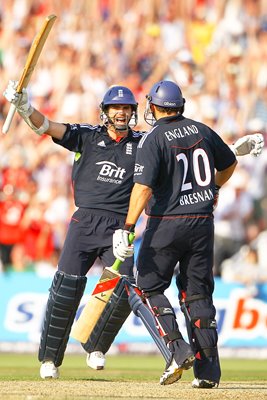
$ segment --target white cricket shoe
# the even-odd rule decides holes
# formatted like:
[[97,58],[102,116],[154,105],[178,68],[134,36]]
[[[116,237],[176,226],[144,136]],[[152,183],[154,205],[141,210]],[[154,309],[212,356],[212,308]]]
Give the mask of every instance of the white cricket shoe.
[[105,355],[100,351],[96,351],[89,354],[87,354],[86,362],[88,366],[89,367],[96,370],[100,370],[104,369],[105,365]]
[[59,378],[59,372],[58,368],[54,365],[53,361],[44,361],[41,366],[40,371],[40,375],[42,379],[55,379]]
[[202,389],[200,388],[209,389],[216,388],[220,385],[217,382],[195,378],[192,382],[192,387],[195,388]]
[[174,359],[172,361],[169,367],[165,370],[160,379],[160,384],[163,385],[168,385],[173,383],[179,380],[182,376],[184,370],[187,370],[191,368],[196,357],[192,354],[187,358],[185,360],[181,365],[178,365]]
[[169,367],[165,370],[160,379],[160,384],[162,385],[166,385],[171,384],[177,381],[181,378],[183,371],[183,370],[179,368],[175,360],[173,358],[173,360]]

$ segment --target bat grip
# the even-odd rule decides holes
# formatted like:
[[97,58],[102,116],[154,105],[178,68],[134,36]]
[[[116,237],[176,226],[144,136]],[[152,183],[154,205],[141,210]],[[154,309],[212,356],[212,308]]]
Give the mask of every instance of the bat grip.
[[13,104],[11,104],[10,107],[8,114],[2,128],[2,132],[5,134],[7,133],[9,129],[14,116],[16,110],[16,106]]
[[[119,271],[119,268],[122,263],[122,261],[118,259],[117,258],[112,266],[112,269],[116,271]],[[132,231],[129,235],[129,244],[132,244],[135,238],[135,235]]]

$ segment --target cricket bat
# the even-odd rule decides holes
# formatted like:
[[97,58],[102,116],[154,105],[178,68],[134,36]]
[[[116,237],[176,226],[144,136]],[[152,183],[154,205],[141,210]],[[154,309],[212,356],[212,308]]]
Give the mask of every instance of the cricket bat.
[[[90,297],[87,303],[83,309],[79,317],[74,323],[70,332],[70,336],[75,339],[82,343],[86,343],[90,335],[97,323],[100,317],[111,297],[121,278],[121,276],[119,272],[119,268],[122,262],[117,258],[114,263],[111,267],[106,267],[103,272]],[[132,232],[129,236],[129,243],[131,244],[134,239],[134,235]]]
[[[57,17],[54,15],[50,15],[46,17],[46,18],[40,30],[35,37],[33,41],[28,55],[25,63],[24,68],[18,83],[17,90],[16,88],[17,93],[21,93],[23,88],[26,88],[28,84],[37,62],[46,40],[51,29]],[[11,104],[10,108],[2,129],[2,133],[7,133],[9,129],[14,115],[16,110],[15,104]]]

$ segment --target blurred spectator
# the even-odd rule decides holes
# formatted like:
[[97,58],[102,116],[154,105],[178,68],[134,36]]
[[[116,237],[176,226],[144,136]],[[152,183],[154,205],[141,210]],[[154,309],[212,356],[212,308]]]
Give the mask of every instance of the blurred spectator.
[[25,248],[23,244],[19,243],[16,243],[12,248],[10,255],[10,263],[6,266],[5,271],[8,272],[20,272],[31,271],[35,271],[35,264],[29,260],[25,252]]
[[0,201],[0,257],[2,269],[5,271],[11,263],[11,254],[12,250],[16,244],[20,244],[22,242],[24,233],[23,227],[21,222],[27,205],[22,201],[18,197],[15,188],[10,184],[6,184],[2,189]]
[[46,220],[45,215],[49,202],[48,198],[49,194],[43,194],[41,191],[32,197],[28,207],[24,214],[21,224],[23,228],[23,237],[22,242],[24,246],[27,257],[32,261],[49,260],[50,256],[53,254],[54,248],[53,232],[51,224]]
[[246,287],[248,295],[255,297],[258,293],[258,285],[260,284],[267,283],[267,274],[266,263],[262,266],[259,262],[257,249],[252,245],[245,245],[240,248],[240,250],[230,258],[223,261],[222,266],[222,273],[221,275],[224,282],[231,283],[242,283]]
[[253,213],[253,200],[250,194],[246,191],[248,179],[248,176],[244,170],[237,169],[227,184],[221,189],[220,193],[219,204],[215,211],[215,258],[214,273],[218,276],[221,272],[221,264],[225,259],[230,257],[239,250],[242,245],[246,243],[247,238],[246,229],[246,225]]

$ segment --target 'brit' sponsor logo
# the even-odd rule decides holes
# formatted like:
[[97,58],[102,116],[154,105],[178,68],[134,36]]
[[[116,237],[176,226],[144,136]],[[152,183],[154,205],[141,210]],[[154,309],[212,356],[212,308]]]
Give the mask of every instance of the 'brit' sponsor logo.
[[100,165],[101,167],[97,180],[105,181],[110,183],[121,184],[124,177],[126,173],[126,169],[117,166],[116,164],[109,161],[103,161],[101,162],[97,162],[96,165]]
[[135,164],[134,174],[135,176],[140,175],[142,174],[144,167],[144,166],[139,164]]

